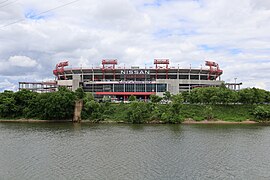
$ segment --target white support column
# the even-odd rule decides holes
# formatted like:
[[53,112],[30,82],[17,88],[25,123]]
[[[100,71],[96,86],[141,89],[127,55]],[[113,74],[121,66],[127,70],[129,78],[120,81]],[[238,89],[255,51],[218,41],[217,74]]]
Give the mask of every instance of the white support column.
[[178,64],[177,77],[178,81],[179,79],[179,64]]
[[146,80],[144,84],[145,86],[145,92],[147,92],[147,89]]
[[191,74],[190,76],[191,69],[190,69],[188,77],[189,79],[188,78],[189,82],[188,80],[189,84],[188,83],[189,87],[189,94],[191,89],[190,83],[191,85],[190,81],[191,79],[190,78]]

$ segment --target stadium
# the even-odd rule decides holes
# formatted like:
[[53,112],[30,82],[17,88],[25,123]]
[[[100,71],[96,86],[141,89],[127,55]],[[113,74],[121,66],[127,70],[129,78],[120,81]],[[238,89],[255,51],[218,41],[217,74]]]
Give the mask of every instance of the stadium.
[[142,100],[147,100],[152,93],[162,97],[165,91],[169,91],[171,94],[175,94],[186,91],[190,91],[194,88],[214,86],[220,86],[223,82],[220,78],[223,72],[217,63],[212,61],[205,61],[205,67],[197,68],[189,68],[171,67],[169,59],[154,59],[153,67],[138,67],[140,66],[122,67],[118,66],[118,62],[117,59],[103,59],[100,67],[84,68],[83,67],[77,68],[68,68],[69,65],[68,60],[57,64],[53,72],[56,78],[54,82],[43,82],[39,83],[23,82],[19,82],[19,89],[27,89],[39,92],[49,92],[57,90],[57,87],[61,86],[65,86],[73,90],[73,91],[80,87],[84,88],[84,91],[93,93],[94,97],[98,99],[106,96],[112,99],[123,101],[127,100],[129,96],[133,95]]

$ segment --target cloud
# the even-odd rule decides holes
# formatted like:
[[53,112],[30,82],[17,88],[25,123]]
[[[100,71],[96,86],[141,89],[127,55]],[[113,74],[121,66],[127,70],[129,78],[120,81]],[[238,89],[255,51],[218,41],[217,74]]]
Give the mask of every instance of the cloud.
[[[99,66],[102,58],[117,58],[121,66],[139,65],[143,67],[145,64],[152,66],[154,58],[170,58],[172,66],[179,65],[183,67],[199,67],[207,59],[217,61],[224,70],[223,80],[233,82],[235,77],[244,83],[244,87],[252,86],[263,87],[270,90],[269,78],[270,74],[267,68],[270,61],[269,57],[270,5],[268,0],[247,0],[231,2],[226,0],[215,1],[211,0],[196,1],[184,0],[112,0],[105,1],[81,0],[72,4],[38,16],[42,12],[62,5],[67,2],[63,0],[49,0],[44,3],[34,0],[27,0],[15,3],[0,9],[0,78],[17,81],[25,80],[24,76],[31,80],[53,79],[52,71],[58,61],[68,60],[73,67]],[[2,25],[14,22],[19,19],[25,20],[3,28]]]
[[26,67],[35,67],[37,64],[36,60],[34,60],[28,57],[24,56],[11,56],[8,61],[8,62],[11,66]]
[[3,75],[7,76],[6,77],[23,75],[24,76],[28,74],[32,74],[33,75],[41,69],[41,67],[37,62],[37,61],[26,56],[15,56],[17,55],[7,58],[9,59],[5,61],[5,60],[0,61],[0,76]]
[[0,81],[0,91],[7,90],[17,91],[17,87],[16,84],[13,83],[6,79],[2,80],[4,81]]

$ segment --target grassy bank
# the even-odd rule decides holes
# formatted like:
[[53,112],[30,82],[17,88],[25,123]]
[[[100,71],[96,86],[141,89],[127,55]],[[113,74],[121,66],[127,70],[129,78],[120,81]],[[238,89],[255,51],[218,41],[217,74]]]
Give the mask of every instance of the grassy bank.
[[[197,121],[210,120],[219,120],[233,122],[240,122],[248,120],[254,120],[255,118],[253,114],[254,109],[257,105],[238,105],[240,104],[232,105],[201,105],[187,104],[183,104],[180,109],[180,115],[178,119],[175,123],[179,123],[185,120],[193,120]],[[131,108],[131,104],[110,104],[103,107],[105,108],[102,114],[99,115],[100,120],[93,118],[85,118],[95,121],[107,121],[124,122],[128,122],[128,114]],[[151,107],[151,104],[148,104],[148,112],[136,112],[139,113],[146,113],[145,121],[142,121],[147,123],[152,122],[162,122],[167,123],[165,119],[161,117],[168,111],[169,105],[167,104],[155,104],[154,107]]]
[[240,104],[232,105],[200,105],[188,104],[184,104],[182,108],[181,114],[181,118],[184,119],[192,119],[196,121],[200,121],[208,119],[219,120],[228,121],[239,122],[247,120],[254,120],[255,118],[253,114],[253,111],[256,106],[257,105],[244,105]]

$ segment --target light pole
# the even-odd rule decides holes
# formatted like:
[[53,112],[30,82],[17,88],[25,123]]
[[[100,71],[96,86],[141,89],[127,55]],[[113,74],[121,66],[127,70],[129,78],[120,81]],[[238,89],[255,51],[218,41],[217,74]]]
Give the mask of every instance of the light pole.
[[236,82],[237,78],[235,76],[234,81],[235,79],[234,90],[236,90]]

